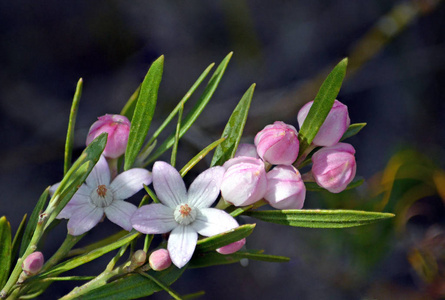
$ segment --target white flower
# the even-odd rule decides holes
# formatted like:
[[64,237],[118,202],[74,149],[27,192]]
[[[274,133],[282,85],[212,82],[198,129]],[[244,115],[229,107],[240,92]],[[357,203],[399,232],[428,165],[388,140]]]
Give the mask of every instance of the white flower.
[[199,234],[206,236],[212,236],[229,230],[239,226],[234,218],[224,211],[210,207],[219,195],[221,182],[225,171],[224,167],[213,167],[200,174],[191,185],[187,193],[185,185],[178,171],[167,163],[158,161],[153,165],[153,185],[158,198],[162,203],[143,206],[136,211],[131,219],[131,223],[136,230],[146,234],[163,234],[171,231],[168,241],[168,249],[172,262],[179,268],[183,267],[192,257]]
[[[110,183],[110,171],[106,160],[102,155],[99,160],[85,181],[57,217],[59,219],[64,218],[69,219],[67,226],[69,234],[76,236],[85,233],[95,226],[102,218],[105,214],[109,220],[128,231],[132,229],[130,221],[131,216],[137,210],[136,206],[123,200],[129,198],[143,188],[143,184],[147,185],[151,183],[152,177],[149,171],[139,168],[134,168],[120,174]],[[50,189],[53,190],[59,185],[57,184]]]

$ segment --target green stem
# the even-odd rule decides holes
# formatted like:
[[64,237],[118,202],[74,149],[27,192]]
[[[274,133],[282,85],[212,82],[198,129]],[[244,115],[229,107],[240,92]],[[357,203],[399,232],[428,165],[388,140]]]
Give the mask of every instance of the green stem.
[[67,234],[66,238],[62,244],[56,252],[44,265],[41,271],[41,272],[45,272],[46,271],[50,268],[58,263],[61,259],[65,258],[74,245],[82,238],[85,234],[77,236],[73,236],[69,234]]

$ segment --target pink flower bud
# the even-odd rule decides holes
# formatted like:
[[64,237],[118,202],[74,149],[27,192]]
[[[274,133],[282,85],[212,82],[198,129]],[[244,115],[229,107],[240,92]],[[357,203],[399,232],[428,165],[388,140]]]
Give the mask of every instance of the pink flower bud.
[[324,188],[333,193],[338,193],[344,190],[350,182],[354,179],[356,172],[355,150],[352,145],[345,143],[339,143],[330,147],[325,147],[317,151],[312,157],[313,166],[312,167],[312,175],[319,186]]
[[267,173],[268,188],[264,197],[272,207],[279,209],[302,209],[305,198],[306,189],[300,174],[298,170],[292,166],[280,165],[274,168]]
[[[335,99],[333,106],[325,120],[323,124],[320,128],[312,143],[319,146],[332,146],[339,142],[341,138],[348,128],[350,124],[350,120],[347,106],[343,104],[339,101]],[[297,118],[300,128],[303,124],[314,101],[310,101],[300,109]]]
[[106,114],[106,115],[99,117],[97,121],[91,126],[86,141],[86,145],[89,145],[96,137],[105,132],[109,133],[108,134],[107,144],[103,152],[103,155],[108,158],[117,158],[125,152],[128,140],[130,129],[130,121],[124,116],[118,115],[114,115]]
[[246,156],[248,157],[259,158],[256,148],[256,146],[252,144],[242,143],[240,144],[239,144],[235,154],[234,157]]
[[44,258],[42,253],[37,251],[32,253],[26,257],[22,264],[22,269],[24,273],[28,276],[30,276],[38,274],[42,268],[44,263]]
[[217,249],[216,250],[218,253],[223,254],[225,255],[234,253],[238,251],[245,245],[246,241],[246,239],[244,238],[238,241],[227,245]]
[[262,199],[267,189],[267,182],[264,164],[262,160],[250,157],[241,156],[229,160],[223,165],[226,169],[221,186],[221,192],[224,200],[236,206],[244,206],[252,204]]
[[161,271],[166,269],[171,266],[172,263],[168,250],[162,248],[157,250],[156,250],[150,254],[149,259],[149,264],[151,268],[155,271]]
[[265,161],[271,164],[275,164],[292,165],[297,158],[299,150],[299,141],[297,135],[297,130],[293,126],[277,120],[273,125],[268,125],[255,136],[255,144],[257,148],[258,155]]

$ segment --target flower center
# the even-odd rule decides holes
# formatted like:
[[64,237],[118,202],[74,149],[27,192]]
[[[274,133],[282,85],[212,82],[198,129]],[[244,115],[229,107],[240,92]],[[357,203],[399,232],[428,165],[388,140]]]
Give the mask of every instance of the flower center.
[[175,208],[174,215],[175,220],[181,225],[188,225],[194,221],[196,219],[197,213],[196,209],[191,208],[188,204],[180,204]]
[[108,190],[106,185],[99,185],[90,195],[91,203],[97,207],[108,207],[113,202],[114,198],[113,194],[109,189]]

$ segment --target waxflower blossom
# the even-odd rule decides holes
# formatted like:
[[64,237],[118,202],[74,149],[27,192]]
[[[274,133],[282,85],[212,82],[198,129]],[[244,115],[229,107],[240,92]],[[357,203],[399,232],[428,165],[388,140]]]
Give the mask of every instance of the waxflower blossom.
[[238,146],[236,151],[234,157],[246,156],[248,157],[259,158],[256,148],[257,147],[253,144],[244,143],[240,143]]
[[[314,145],[323,146],[332,146],[339,142],[341,138],[348,128],[350,124],[350,120],[347,106],[335,99],[333,106],[312,142]],[[297,118],[300,128],[303,124],[314,101],[310,101],[301,108],[297,116]]]
[[234,253],[238,251],[245,245],[246,241],[246,239],[244,238],[240,240],[222,247],[215,250],[219,253],[222,254],[224,254],[225,255]]
[[267,173],[268,188],[264,198],[273,207],[279,209],[302,209],[304,202],[306,193],[306,189],[304,183],[298,170],[292,166],[280,165],[274,168]]
[[225,201],[226,201],[236,206],[244,206],[252,204],[262,199],[267,189],[267,183],[265,167],[262,160],[251,157],[240,156],[227,161],[223,166],[226,169],[221,186],[221,193]]
[[258,155],[266,162],[276,165],[280,164],[285,165],[291,165],[297,158],[299,150],[299,141],[297,136],[298,134],[294,126],[285,123],[277,120],[273,125],[268,125],[256,135],[254,141],[257,148]]
[[224,167],[213,167],[200,174],[191,185],[188,191],[178,171],[168,163],[157,161],[153,167],[153,187],[161,203],[150,204],[142,206],[132,215],[131,222],[134,229],[146,234],[163,234],[171,231],[168,241],[167,248],[172,261],[178,268],[182,268],[191,258],[196,247],[198,234],[205,236],[212,236],[229,230],[238,227],[238,223],[234,218],[224,211],[210,207],[219,195],[221,183],[225,171]]
[[[67,225],[69,234],[76,236],[85,233],[95,226],[102,218],[104,213],[109,220],[128,231],[132,229],[130,218],[136,210],[136,206],[123,200],[129,198],[143,188],[143,184],[147,185],[151,183],[152,179],[151,173],[145,169],[139,168],[131,169],[120,174],[110,183],[110,171],[106,160],[102,155],[85,181],[57,217],[59,219],[64,218],[69,220]],[[54,185],[51,189],[55,189],[58,185]]]
[[162,248],[152,252],[149,257],[149,264],[151,268],[155,271],[161,271],[166,269],[171,266],[172,263],[168,250]]
[[328,147],[324,147],[316,152],[312,157],[313,166],[312,167],[312,175],[318,185],[333,193],[338,193],[344,190],[350,182],[354,179],[356,172],[355,150],[352,145],[345,143],[339,143],[334,146]]
[[26,276],[31,276],[35,275],[39,273],[43,266],[44,261],[44,257],[42,253],[38,251],[32,253],[26,257],[22,264],[22,269]]
[[89,145],[96,137],[105,132],[109,133],[108,134],[107,143],[105,148],[103,152],[103,155],[108,158],[117,158],[123,154],[124,154],[126,149],[129,135],[130,127],[130,121],[124,116],[120,115],[116,115],[106,114],[106,115],[99,117],[97,121],[91,126],[86,140],[86,145]]

